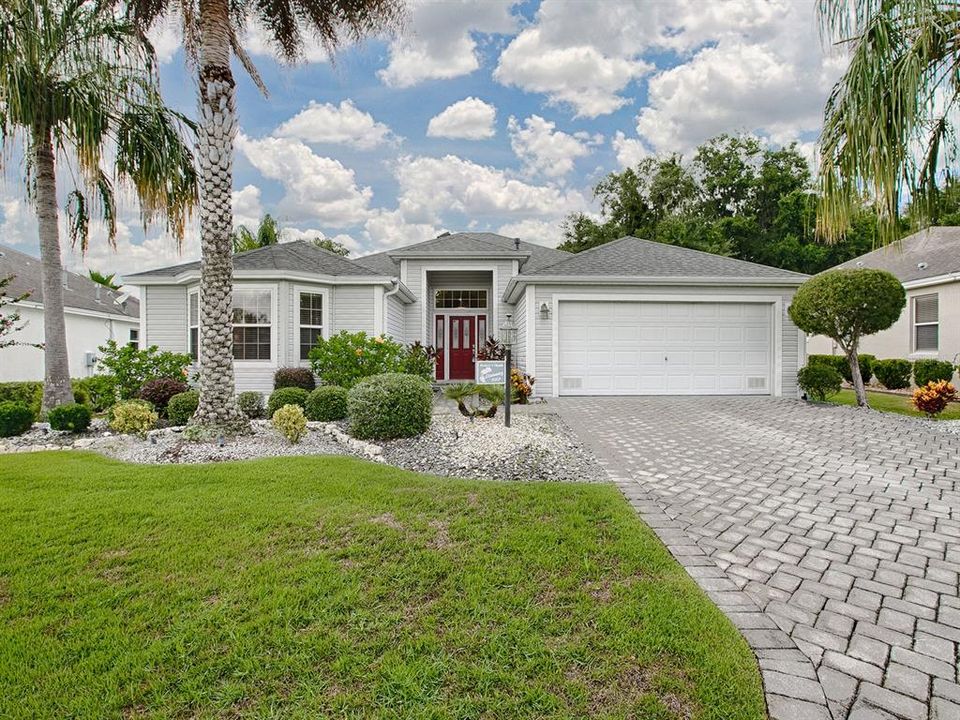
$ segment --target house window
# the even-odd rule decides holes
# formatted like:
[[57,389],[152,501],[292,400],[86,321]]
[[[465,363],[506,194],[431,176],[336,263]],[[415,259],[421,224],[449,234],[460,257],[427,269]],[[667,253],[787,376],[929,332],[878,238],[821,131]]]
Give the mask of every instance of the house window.
[[462,308],[487,308],[487,290],[437,290],[435,294],[435,307],[439,309]]
[[236,290],[233,294],[233,352],[235,360],[244,360],[267,361],[271,360],[271,338],[272,296],[269,290]]
[[913,297],[913,321],[914,351],[919,352],[935,352],[939,350],[938,294],[928,294]]
[[129,329],[129,337],[128,344],[131,348],[138,349],[139,347],[139,329]]
[[198,343],[199,313],[199,292],[193,292],[189,296],[188,333],[188,348],[189,354],[193,361],[198,361]]
[[323,295],[318,293],[311,293],[301,292],[299,296],[299,358],[306,361],[309,357],[309,352],[323,335]]

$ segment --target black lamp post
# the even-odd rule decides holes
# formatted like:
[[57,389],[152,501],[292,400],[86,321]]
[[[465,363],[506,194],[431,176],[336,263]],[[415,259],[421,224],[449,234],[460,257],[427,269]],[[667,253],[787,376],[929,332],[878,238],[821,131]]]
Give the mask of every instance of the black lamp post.
[[505,349],[505,380],[504,389],[505,393],[504,402],[504,419],[506,428],[511,426],[511,410],[512,388],[511,376],[512,362],[511,356],[516,334],[516,327],[512,320],[512,314],[506,314],[504,323],[500,326],[500,337]]

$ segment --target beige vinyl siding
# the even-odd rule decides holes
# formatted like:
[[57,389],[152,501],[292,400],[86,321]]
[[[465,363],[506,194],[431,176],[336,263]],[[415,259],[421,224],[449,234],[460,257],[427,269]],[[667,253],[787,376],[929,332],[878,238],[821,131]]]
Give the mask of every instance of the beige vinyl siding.
[[187,288],[180,286],[143,286],[143,293],[146,309],[145,337],[140,339],[141,347],[157,346],[162,350],[183,353],[187,352]]
[[363,331],[372,335],[375,331],[375,315],[374,300],[375,294],[373,285],[341,285],[333,287],[332,298],[333,311],[331,333],[337,333],[343,330],[354,332]]
[[691,287],[687,286],[622,286],[538,285],[535,290],[536,304],[549,303],[552,309],[550,318],[542,319],[536,315],[536,368],[533,374],[537,377],[536,392],[540,395],[549,396],[553,394],[553,344],[552,332],[554,316],[561,310],[553,300],[553,294],[592,295],[667,295],[688,296],[692,295],[777,296],[783,297],[781,327],[782,396],[787,397],[797,397],[796,375],[800,353],[799,344],[800,333],[787,314],[787,308],[796,290],[776,287],[712,286]]
[[405,344],[405,325],[406,307],[396,294],[386,297],[385,320],[385,332],[395,340]]

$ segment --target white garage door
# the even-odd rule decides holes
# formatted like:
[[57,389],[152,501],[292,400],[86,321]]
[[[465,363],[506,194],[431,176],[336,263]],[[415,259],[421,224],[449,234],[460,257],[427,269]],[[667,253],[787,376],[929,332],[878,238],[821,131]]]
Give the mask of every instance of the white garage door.
[[621,301],[564,301],[559,303],[559,391],[561,395],[676,395],[699,394],[770,394],[772,371],[772,305],[768,303],[631,302]]

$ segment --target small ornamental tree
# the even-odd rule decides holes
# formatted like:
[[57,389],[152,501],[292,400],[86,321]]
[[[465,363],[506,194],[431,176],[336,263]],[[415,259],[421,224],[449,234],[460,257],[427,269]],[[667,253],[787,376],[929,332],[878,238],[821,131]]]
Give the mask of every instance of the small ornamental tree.
[[864,407],[868,405],[858,358],[858,349],[861,338],[889,328],[899,317],[906,304],[906,295],[901,283],[889,272],[873,269],[853,269],[849,270],[833,270],[814,277],[800,286],[789,308],[789,315],[798,328],[806,333],[830,337],[843,351],[849,364],[858,405]]
[[[21,322],[19,312],[7,312],[0,310],[0,349],[17,345],[27,345],[38,348],[43,350],[43,344],[27,343],[10,338],[11,334],[23,329],[27,323]],[[0,309],[7,305],[19,302],[29,297],[29,292],[14,296],[7,295],[6,288],[13,280],[15,276],[0,277]]]

